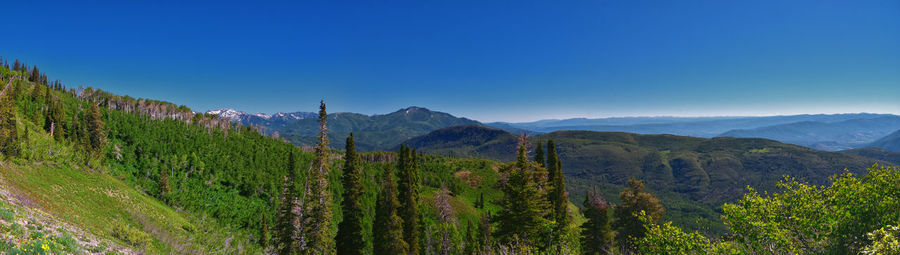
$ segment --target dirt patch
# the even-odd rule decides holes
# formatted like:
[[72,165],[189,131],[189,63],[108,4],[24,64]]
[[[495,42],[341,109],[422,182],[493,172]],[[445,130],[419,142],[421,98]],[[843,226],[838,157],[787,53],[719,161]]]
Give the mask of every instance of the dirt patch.
[[462,170],[455,173],[454,174],[456,177],[463,181],[468,185],[473,188],[478,188],[480,184],[482,179],[481,176],[475,175],[473,175],[471,171],[467,170]]

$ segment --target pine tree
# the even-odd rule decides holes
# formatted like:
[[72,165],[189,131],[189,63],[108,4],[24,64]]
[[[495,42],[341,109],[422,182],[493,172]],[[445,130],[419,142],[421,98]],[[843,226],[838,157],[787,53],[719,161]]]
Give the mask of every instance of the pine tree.
[[297,203],[295,184],[296,171],[294,151],[291,149],[288,159],[288,171],[287,175],[283,177],[282,191],[280,197],[279,210],[277,216],[275,240],[277,253],[283,255],[297,254],[299,249],[297,241],[300,229],[299,225],[300,219],[298,215],[299,207]]
[[102,152],[103,148],[106,144],[106,138],[105,123],[103,122],[101,113],[99,107],[95,104],[92,103],[89,112],[87,120],[88,124],[89,132],[90,148],[92,152],[98,153]]
[[361,201],[364,192],[364,188],[362,183],[358,157],[355,150],[352,132],[346,139],[342,184],[344,189],[342,205],[342,210],[343,220],[339,223],[336,242],[337,254],[365,254],[365,249],[363,226],[364,217],[363,213],[364,209]]
[[472,221],[467,221],[466,236],[465,243],[465,247],[464,254],[470,254],[474,255],[479,247],[475,228],[476,228]]
[[484,247],[488,247],[493,245],[491,215],[489,211],[486,211],[481,217],[480,219],[478,232],[479,236],[479,245],[478,249]]
[[584,208],[584,217],[588,220],[582,226],[582,253],[590,255],[603,255],[613,253],[610,249],[612,236],[612,231],[610,227],[608,210],[610,205],[595,191],[589,191],[583,204]]
[[160,192],[159,196],[161,200],[165,201],[166,194],[167,194],[171,191],[171,187],[169,177],[169,171],[170,170],[166,169],[166,166],[162,166],[159,170],[159,178],[158,183],[160,191]]
[[539,165],[543,167],[548,168],[545,164],[545,157],[543,149],[542,142],[539,140],[536,145],[535,151],[534,160]]
[[64,139],[66,135],[63,125],[65,118],[65,113],[62,104],[59,100],[54,99],[47,102],[51,102],[48,108],[48,113],[46,114],[45,127],[46,131],[50,132],[52,131],[53,135],[56,140],[60,141]]
[[550,175],[551,185],[550,193],[548,199],[552,208],[551,214],[552,218],[557,224],[555,236],[559,237],[568,225],[570,221],[568,213],[568,197],[566,192],[565,181],[561,168],[561,160],[560,160],[553,140],[549,140],[547,144],[548,156],[548,171]]
[[420,239],[421,230],[419,224],[421,215],[418,209],[418,205],[419,191],[418,192],[419,180],[418,171],[416,161],[416,154],[408,147],[402,143],[398,158],[399,194],[399,198],[401,205],[399,213],[404,222],[404,239],[409,246],[409,254],[419,254],[421,250]]
[[315,158],[309,173],[310,186],[307,193],[308,197],[304,203],[306,209],[304,213],[305,219],[305,226],[304,236],[306,244],[304,251],[305,254],[331,254],[335,253],[335,246],[333,232],[331,231],[332,221],[331,193],[329,189],[327,176],[329,171],[328,162],[327,116],[325,103],[321,100],[320,104],[319,119],[320,130],[319,135],[319,140],[315,149]]
[[396,188],[393,178],[392,168],[389,165],[385,170],[383,182],[381,186],[383,187],[378,197],[376,214],[373,228],[374,236],[374,255],[390,255],[407,254],[409,248],[404,238],[403,231],[403,219],[397,215],[400,204],[396,196]]
[[507,174],[506,181],[501,183],[501,189],[505,195],[499,206],[503,206],[497,218],[498,228],[495,234],[500,241],[507,242],[512,241],[517,238],[529,245],[542,246],[546,244],[543,239],[545,232],[544,226],[547,221],[545,217],[548,205],[545,196],[539,188],[535,180],[533,170],[540,168],[533,162],[528,162],[525,154],[525,138],[521,137],[518,155],[518,160],[506,166],[503,172]]
[[18,137],[16,113],[15,98],[11,93],[5,93],[0,86],[0,153],[7,156],[13,157],[18,155],[19,150],[17,141]]
[[637,216],[642,210],[655,224],[663,215],[665,210],[658,199],[653,195],[649,193],[643,192],[644,185],[640,180],[632,179],[628,181],[629,188],[619,194],[622,204],[616,207],[614,211],[615,220],[612,225],[617,231],[616,240],[623,252],[628,252],[634,250],[634,241],[644,237],[646,231],[644,224]]

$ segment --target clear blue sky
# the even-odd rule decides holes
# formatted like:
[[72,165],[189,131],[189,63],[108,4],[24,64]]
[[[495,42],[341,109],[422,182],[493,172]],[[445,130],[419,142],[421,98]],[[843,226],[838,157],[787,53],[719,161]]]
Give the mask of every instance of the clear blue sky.
[[653,115],[693,116],[855,112],[900,113],[900,0],[830,1],[721,1],[637,1],[413,1],[301,1],[267,2],[173,1],[148,4],[121,3],[138,1],[97,1],[89,4],[30,1],[3,1],[0,11],[0,56],[26,60],[69,86],[86,85],[136,97],[160,99],[187,105],[198,111],[228,107],[250,112],[313,111],[323,97],[332,111],[349,111],[370,114],[390,112],[412,104],[484,121],[524,121],[548,118]]

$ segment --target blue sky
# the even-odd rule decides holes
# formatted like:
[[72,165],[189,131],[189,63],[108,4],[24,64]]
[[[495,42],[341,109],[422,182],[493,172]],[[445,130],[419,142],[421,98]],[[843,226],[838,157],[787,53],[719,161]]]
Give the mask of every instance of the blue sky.
[[624,116],[658,116],[765,115],[807,113],[868,112],[900,113],[900,1],[720,1],[613,1],[583,1],[288,1],[280,2],[160,1],[153,3],[121,3],[138,1],[94,1],[90,3],[6,1],[2,4],[0,56],[23,59],[70,86],[89,85],[122,94],[171,101],[201,111],[218,108],[233,108],[250,112],[313,111],[323,97],[332,111],[349,111],[370,114],[390,112],[413,104],[483,121],[526,121],[550,118]]

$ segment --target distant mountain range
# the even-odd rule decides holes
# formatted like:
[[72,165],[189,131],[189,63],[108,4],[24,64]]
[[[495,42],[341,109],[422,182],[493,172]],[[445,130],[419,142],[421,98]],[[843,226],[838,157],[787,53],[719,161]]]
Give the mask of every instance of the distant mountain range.
[[[884,155],[826,152],[765,139],[720,137],[703,138],[669,135],[644,135],[616,132],[574,131],[558,131],[529,137],[530,147],[540,141],[552,139],[556,142],[566,175],[571,201],[580,201],[587,190],[596,186],[606,198],[614,199],[629,178],[639,178],[664,199],[668,214],[681,224],[694,227],[713,226],[712,232],[723,231],[725,226],[712,222],[696,222],[698,218],[715,219],[718,212],[715,206],[740,198],[748,185],[761,190],[775,190],[775,183],[785,175],[794,176],[813,183],[824,184],[829,176],[847,170],[859,174],[876,162],[891,163],[897,153],[882,151]],[[423,152],[442,155],[485,158],[509,162],[514,160],[518,140],[515,135],[502,130],[481,126],[465,126],[444,128],[406,141],[409,145]]]
[[[830,114],[753,117],[627,117],[592,119],[581,118],[558,120],[545,120],[523,123],[496,122],[483,124],[476,121],[420,107],[408,107],[389,114],[379,115],[366,115],[354,113],[329,114],[332,146],[336,148],[343,148],[343,138],[351,132],[356,132],[358,149],[363,151],[388,150],[397,146],[401,141],[447,127],[462,125],[481,125],[493,127],[515,134],[527,133],[533,135],[563,130],[574,130],[635,133],[640,134],[668,134],[706,138],[719,137],[765,138],[827,151],[835,151],[872,146],[900,152],[900,139],[876,141],[900,129],[900,116],[887,114]],[[242,124],[258,126],[266,133],[272,135],[276,134],[297,145],[311,145],[315,143],[316,113],[308,112],[277,113],[271,115],[259,113],[252,114],[230,109],[221,109],[207,112]]]
[[900,152],[900,130],[898,130],[868,145],[868,147],[880,148],[883,149],[896,152]]
[[[480,125],[478,121],[456,117],[446,113],[434,111],[420,107],[408,107],[389,114],[377,115],[366,115],[354,113],[334,113],[328,114],[329,139],[333,148],[343,149],[346,137],[353,131],[356,149],[362,151],[387,150],[399,144],[404,140],[446,127],[464,125]],[[273,135],[277,134],[286,140],[297,145],[315,145],[318,130],[317,113],[307,112],[279,113],[271,115],[259,114],[249,114],[235,110],[226,109],[206,112],[234,121],[259,126],[266,132]]]
[[880,114],[858,113],[860,114],[833,114],[773,116],[761,117],[627,117],[621,118],[546,120],[524,123],[507,123],[503,122],[489,123],[487,125],[507,130],[517,128],[541,132],[549,132],[563,130],[581,130],[592,131],[625,132],[641,134],[669,134],[709,138],[723,136],[765,138],[822,150],[833,151],[864,147],[892,132],[900,129],[900,115]]

